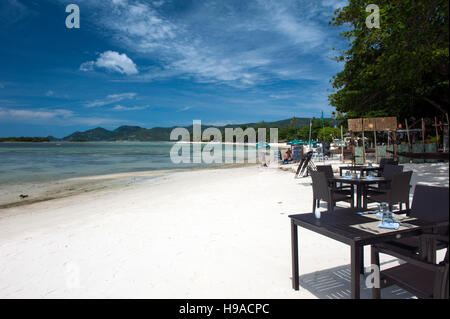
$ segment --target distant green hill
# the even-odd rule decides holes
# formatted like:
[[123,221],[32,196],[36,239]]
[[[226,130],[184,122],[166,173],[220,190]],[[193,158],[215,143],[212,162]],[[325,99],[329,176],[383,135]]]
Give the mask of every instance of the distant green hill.
[[[82,132],[76,132],[64,138],[65,141],[169,141],[171,132],[175,127],[164,128],[158,127],[148,129],[136,126],[123,126],[111,131],[100,127]],[[287,127],[292,125],[298,128],[309,124],[310,118],[295,118],[295,122],[290,119],[272,122],[265,122],[263,121],[256,123],[237,124],[221,126],[202,125],[202,129],[210,127],[215,127],[224,132],[225,128],[233,128],[240,127],[244,128],[249,127],[280,128]],[[192,134],[192,125],[184,127]]]
[[48,137],[14,137],[0,138],[0,142],[7,142],[11,143],[18,142],[40,143],[45,142],[50,142],[52,137],[50,136]]

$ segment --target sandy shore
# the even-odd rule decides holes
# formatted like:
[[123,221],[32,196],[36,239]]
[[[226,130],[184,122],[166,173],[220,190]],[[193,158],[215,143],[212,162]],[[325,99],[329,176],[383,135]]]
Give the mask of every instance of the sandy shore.
[[[294,179],[291,171],[253,166],[238,168],[193,170],[158,176],[119,188],[110,188],[32,204],[0,210],[0,298],[228,298],[347,298],[349,294],[349,272],[350,252],[348,246],[303,229],[299,232],[301,289],[295,292],[291,287],[290,230],[289,214],[310,212],[312,203],[312,192],[309,178]],[[436,164],[405,165],[406,169],[414,169],[413,183],[421,182],[448,186],[448,163]],[[411,297],[406,293],[394,287],[388,292],[392,298]],[[366,247],[365,264],[369,265],[369,251]],[[362,297],[369,298],[369,291],[363,288]],[[398,262],[387,257],[382,262]]]
[[[49,182],[35,182],[12,184],[10,185],[6,184],[0,185],[0,209],[27,205],[39,202],[67,197],[101,190],[114,189],[118,190],[131,185],[141,183],[148,180],[183,171],[190,170],[200,170],[206,168],[200,167],[198,168],[188,168],[165,170],[157,170],[119,173],[114,174],[87,176],[74,178],[62,179]],[[248,166],[253,164],[227,164],[216,167],[221,169],[224,168]],[[26,195],[22,199],[19,195]]]

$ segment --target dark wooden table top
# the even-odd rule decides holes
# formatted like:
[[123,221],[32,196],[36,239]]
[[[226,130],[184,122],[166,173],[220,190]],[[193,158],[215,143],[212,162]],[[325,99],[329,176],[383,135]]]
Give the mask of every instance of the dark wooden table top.
[[297,225],[328,237],[350,245],[356,244],[360,246],[368,245],[400,238],[406,236],[418,235],[426,229],[430,229],[434,227],[440,226],[440,224],[417,219],[406,222],[419,227],[376,234],[355,228],[350,226],[365,223],[371,223],[375,221],[374,219],[363,215],[358,215],[354,213],[358,212],[367,211],[367,209],[355,208],[345,208],[331,212],[322,212],[320,219],[315,218],[313,213],[290,215],[291,221]]
[[355,170],[379,170],[382,168],[378,167],[370,166],[356,165],[358,166],[343,166],[339,167],[340,169]]
[[344,182],[356,184],[368,184],[373,183],[386,182],[387,180],[386,178],[382,177],[370,177],[372,178],[362,177],[358,178],[341,176],[335,176],[332,178],[330,178],[330,181],[340,182]]

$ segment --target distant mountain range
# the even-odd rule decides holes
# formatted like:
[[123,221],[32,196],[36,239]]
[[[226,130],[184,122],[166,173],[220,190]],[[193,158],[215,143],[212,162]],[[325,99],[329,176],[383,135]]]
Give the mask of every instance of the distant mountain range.
[[[122,126],[114,130],[108,130],[100,127],[82,132],[76,132],[62,139],[57,139],[53,137],[48,137],[54,141],[58,140],[69,141],[169,141],[171,131],[176,127],[171,127],[167,128],[159,127],[148,129],[137,126]],[[202,125],[202,129],[205,129],[209,127],[216,127],[223,133],[226,128],[233,128],[240,127],[245,128],[250,127],[281,128],[290,126],[292,122],[292,118],[284,120],[272,122],[266,122],[239,124],[220,126],[206,125]],[[310,118],[295,118],[294,127],[301,127],[305,125],[309,125]],[[192,134],[193,125],[184,127]]]
[[[77,131],[63,138],[57,138],[52,136],[44,137],[18,137],[0,138],[0,142],[56,142],[63,141],[78,142],[101,141],[170,141],[170,133],[175,127],[156,127],[148,129],[137,126],[122,126],[114,130],[109,130],[99,127],[82,132]],[[203,130],[210,127],[214,127],[219,129],[224,137],[225,128],[233,128],[240,127],[244,129],[249,127],[258,128],[283,128],[291,126],[299,128],[309,124],[311,118],[293,118],[283,120],[271,122],[264,122],[227,125],[223,126],[202,125]],[[190,132],[192,137],[193,125],[184,127]]]

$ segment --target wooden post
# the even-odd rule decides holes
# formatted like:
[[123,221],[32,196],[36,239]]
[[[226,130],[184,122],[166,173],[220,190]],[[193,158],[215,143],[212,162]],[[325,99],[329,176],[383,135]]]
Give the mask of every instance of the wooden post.
[[364,119],[362,122],[362,139],[363,155],[363,165],[364,165],[366,161],[365,146],[365,141],[364,124]]
[[377,148],[377,139],[376,132],[374,129],[374,140],[375,146],[374,144],[375,148],[375,153],[376,163],[378,163],[378,159]]
[[438,129],[437,118],[435,115],[435,123],[434,127],[435,125],[436,139],[436,148],[438,151],[439,147],[439,138]]
[[341,149],[342,163],[345,163],[344,158],[344,140],[343,131],[343,127],[341,124],[341,140],[342,142]]
[[412,147],[410,137],[409,128],[407,119],[405,119],[406,128],[407,132],[408,144],[409,152],[412,152]]
[[387,131],[388,139],[388,144],[387,145],[389,149],[390,143],[390,131]]
[[351,134],[352,154],[352,161],[351,165],[354,166],[355,164],[355,150],[356,146],[354,140],[354,133],[352,130]]
[[393,146],[394,156],[394,160],[398,160],[397,153],[397,141],[396,130],[394,130],[393,133]]
[[423,118],[421,119],[422,123],[422,142],[423,152],[425,152],[425,123]]

